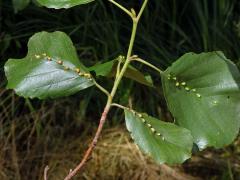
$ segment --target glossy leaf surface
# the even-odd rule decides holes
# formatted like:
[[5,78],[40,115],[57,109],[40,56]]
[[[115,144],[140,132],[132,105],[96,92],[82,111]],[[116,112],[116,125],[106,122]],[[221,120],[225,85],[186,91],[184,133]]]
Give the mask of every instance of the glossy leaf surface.
[[59,9],[64,8],[66,9],[69,8],[79,5],[86,4],[91,2],[95,0],[37,0],[40,4],[49,8]]
[[[114,77],[116,73],[117,69],[117,63],[118,63],[117,59],[100,64],[97,64],[93,66],[88,68],[89,71],[94,71],[96,74],[96,76],[103,76]],[[138,70],[132,66],[130,64],[126,71],[124,75],[124,77],[131,79],[139,83],[147,86],[152,87],[154,86],[152,80],[150,76],[146,77],[145,77],[143,73],[142,73]]]
[[14,89],[18,95],[32,98],[36,97],[41,99],[50,98],[54,98],[63,96],[67,96],[73,94],[94,84],[92,79],[90,75],[84,66],[80,63],[75,49],[69,37],[65,33],[61,32],[52,32],[54,33],[40,32],[42,33],[37,33],[30,38],[28,45],[28,53],[26,57],[22,59],[9,59],[5,65],[5,71],[8,82],[8,89]]
[[112,60],[101,64],[97,64],[88,68],[89,71],[94,71],[97,77],[98,76],[109,76],[112,71],[113,67],[116,62],[116,60]]
[[169,67],[162,76],[162,80],[164,91],[168,106],[176,121],[179,125],[188,129],[191,130],[195,143],[202,149],[208,146],[221,147],[231,143],[238,134],[240,123],[240,92],[239,90],[240,74],[236,66],[231,61],[227,60],[221,52],[212,52],[208,53],[203,53],[199,54],[189,53],[184,55]]
[[129,109],[125,109],[125,119],[127,128],[135,142],[140,148],[144,152],[153,158],[156,162],[161,163],[166,163],[171,164],[184,162],[186,159],[190,158],[193,143],[193,139],[189,130],[185,129],[186,128],[179,127],[174,124],[161,121],[146,114],[141,114]]

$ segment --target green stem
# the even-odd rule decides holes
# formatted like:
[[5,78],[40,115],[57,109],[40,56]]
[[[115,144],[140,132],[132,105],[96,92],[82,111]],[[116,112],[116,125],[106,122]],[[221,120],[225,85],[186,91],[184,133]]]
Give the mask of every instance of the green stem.
[[111,106],[114,106],[120,108],[124,110],[128,108],[126,107],[116,103],[112,103]]
[[161,74],[164,72],[158,68],[150,63],[149,63],[146,61],[140,58],[135,58],[137,59],[132,59],[132,61],[135,61],[140,62],[148,66],[157,71]]
[[134,43],[136,35],[137,28],[138,22],[139,21],[136,21],[133,17],[133,25],[131,37],[130,41],[127,55],[126,60],[118,76],[117,78],[116,76],[116,82],[115,80],[114,85],[111,92],[111,97],[114,97],[115,94],[121,80],[130,62],[130,58],[131,56]]
[[[91,154],[97,143],[99,138],[105,122],[109,111],[111,107],[113,98],[115,95],[120,82],[131,60],[131,56],[135,39],[136,35],[137,27],[139,20],[146,5],[148,1],[149,0],[145,0],[141,9],[137,17],[136,16],[135,14],[130,12],[125,8],[113,0],[108,0],[111,2],[121,9],[131,17],[133,21],[133,26],[128,50],[126,60],[120,72],[116,77],[111,93],[108,95],[108,99],[101,117],[97,131],[92,141],[84,155],[82,160],[73,171],[70,172],[65,178],[65,180],[69,180],[79,172],[88,160]],[[107,94],[108,94],[107,90],[106,90],[95,82],[96,86],[101,90]]]
[[112,3],[122,10],[132,18],[133,17],[131,12],[127,9],[115,1],[113,0],[107,0]]
[[[130,58],[132,53],[134,43],[136,35],[137,27],[138,23],[139,22],[134,19],[136,18],[133,18],[133,26],[132,30],[131,37],[128,50],[127,57],[125,62],[118,76],[117,76],[115,81],[111,92],[107,102],[106,107],[110,107],[108,108],[110,109],[112,103],[112,99],[113,99],[116,93],[118,87],[125,72],[131,60]],[[145,0],[147,1],[149,0]]]
[[121,63],[122,63],[119,59],[117,66],[116,79],[118,77],[120,72],[121,67]]
[[109,97],[110,95],[110,93],[104,88],[100,85],[94,80],[94,82],[95,86]]
[[145,0],[136,18],[137,20],[138,21],[139,21],[147,4],[148,2],[148,0]]

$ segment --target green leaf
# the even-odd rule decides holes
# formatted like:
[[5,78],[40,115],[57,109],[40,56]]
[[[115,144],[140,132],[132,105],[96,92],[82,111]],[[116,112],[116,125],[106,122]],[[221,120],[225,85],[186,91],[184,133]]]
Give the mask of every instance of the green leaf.
[[148,76],[144,76],[144,74],[142,73],[134,67],[130,65],[129,66],[124,75],[125,77],[133,80],[137,82],[150,87],[154,87],[153,83],[151,79],[151,77],[150,79],[148,74]]
[[37,33],[31,37],[28,43],[28,53],[26,57],[22,59],[9,59],[5,65],[5,71],[8,81],[8,89],[14,89],[18,95],[32,98],[36,97],[42,99],[49,98],[54,98],[63,96],[67,96],[73,94],[94,84],[93,80],[91,76],[83,65],[79,61],[76,51],[69,37],[65,33],[61,32],[57,32],[49,33],[45,32]]
[[101,64],[97,64],[88,68],[89,71],[94,71],[96,74],[96,76],[106,76],[110,75],[110,74],[112,71],[113,67],[116,62],[116,60],[112,60]]
[[47,8],[51,8],[58,9],[63,8],[67,9],[75,6],[89,3],[95,0],[37,0],[40,4],[47,7]]
[[38,7],[42,7],[42,5],[37,1],[39,0],[32,0],[32,3]]
[[[114,77],[116,73],[117,69],[117,66],[118,60],[116,59],[101,64],[97,64],[93,66],[88,68],[89,71],[94,71],[96,74],[96,76],[103,76]],[[145,77],[143,73],[142,73],[138,70],[132,66],[130,65],[129,65],[124,75],[124,77],[131,79],[137,82],[147,86],[152,87],[154,86],[151,78],[149,75]]]
[[185,129],[186,128],[179,127],[174,124],[161,121],[146,114],[141,114],[129,109],[125,109],[125,117],[127,129],[131,132],[132,137],[136,143],[140,148],[142,150],[147,154],[151,156],[156,162],[161,163],[169,163],[167,164],[182,163],[187,159],[191,157],[191,152],[193,144],[193,139],[189,130]]
[[199,54],[189,53],[184,55],[169,67],[162,75],[162,81],[164,92],[168,106],[176,121],[179,125],[188,129],[191,130],[195,143],[202,149],[208,146],[213,146],[218,148],[231,143],[237,135],[240,127],[240,93],[239,88],[240,74],[237,68],[233,63],[226,59],[224,55],[220,52],[212,52],[208,53],[203,53]]
[[12,0],[13,5],[14,9],[14,12],[17,13],[17,12],[22,10],[26,7],[27,7],[30,2],[30,0]]

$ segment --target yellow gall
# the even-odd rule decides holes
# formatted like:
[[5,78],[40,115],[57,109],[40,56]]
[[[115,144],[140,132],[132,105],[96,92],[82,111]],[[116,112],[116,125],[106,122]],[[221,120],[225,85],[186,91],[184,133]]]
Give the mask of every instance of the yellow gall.
[[171,79],[171,75],[169,73],[168,75],[168,79],[170,80]]
[[201,95],[197,93],[198,94],[196,94],[198,98],[201,98]]
[[85,72],[84,77],[89,78],[91,77],[91,75],[87,73],[86,74]]
[[63,63],[63,61],[59,60],[56,62],[60,65],[64,64]]
[[151,128],[151,131],[154,133],[157,131],[153,128]]
[[80,69],[78,68],[77,68],[74,70],[78,73],[80,73]]
[[35,55],[35,56],[38,60],[40,57],[40,55]]
[[65,66],[64,65],[64,70],[66,70],[66,71],[70,69],[69,67]]

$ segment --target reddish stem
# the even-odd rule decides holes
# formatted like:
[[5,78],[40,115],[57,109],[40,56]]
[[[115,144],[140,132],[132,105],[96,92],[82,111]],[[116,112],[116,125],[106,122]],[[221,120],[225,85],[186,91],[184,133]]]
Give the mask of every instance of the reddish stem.
[[49,179],[47,178],[47,174],[49,169],[49,166],[46,166],[44,170],[44,180],[45,180]]
[[108,104],[107,104],[104,109],[104,110],[100,119],[99,125],[96,133],[95,136],[92,141],[84,155],[83,159],[81,161],[73,171],[69,172],[69,173],[65,178],[64,180],[69,180],[77,174],[82,168],[88,160],[91,154],[97,143],[99,138],[105,122],[107,117],[107,115],[110,109],[110,105]]

